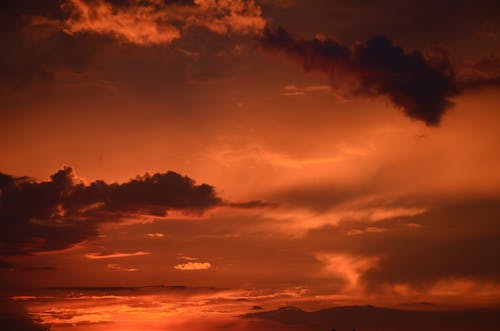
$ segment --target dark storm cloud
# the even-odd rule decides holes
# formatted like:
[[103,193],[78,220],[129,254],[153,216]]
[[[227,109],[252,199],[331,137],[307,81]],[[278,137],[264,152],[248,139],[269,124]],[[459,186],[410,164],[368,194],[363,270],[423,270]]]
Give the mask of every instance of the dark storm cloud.
[[450,98],[458,94],[458,90],[455,82],[453,70],[447,58],[443,56],[427,59],[420,51],[405,52],[401,47],[394,45],[392,41],[382,36],[377,36],[365,42],[349,47],[331,39],[321,38],[310,40],[298,40],[281,27],[275,30],[266,29],[260,43],[267,50],[283,53],[298,63],[307,71],[319,71],[328,75],[334,87],[344,87],[349,83],[349,91],[355,94],[376,95],[384,95],[396,106],[402,109],[408,117],[425,122],[428,126],[435,126],[439,124],[446,110],[452,104]]
[[115,183],[109,184],[103,181],[96,181],[86,185],[79,181],[68,166],[52,175],[50,181],[38,182],[26,177],[15,177],[0,173],[0,254],[7,255],[25,254],[40,251],[62,249],[97,235],[97,227],[101,222],[117,220],[127,215],[144,214],[164,216],[171,209],[194,213],[199,213],[222,203],[212,186],[205,184],[198,185],[191,179],[173,172],[159,173],[152,175],[139,176],[125,183],[119,184]]

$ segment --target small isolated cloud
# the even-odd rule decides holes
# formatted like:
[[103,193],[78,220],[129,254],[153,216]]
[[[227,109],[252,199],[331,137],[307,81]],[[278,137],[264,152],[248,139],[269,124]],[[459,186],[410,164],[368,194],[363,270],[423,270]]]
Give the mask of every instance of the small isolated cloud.
[[299,86],[291,84],[283,87],[282,90],[281,95],[284,96],[303,96],[311,92],[330,92],[331,90],[331,86],[327,85],[313,85]]
[[198,261],[198,258],[186,256],[184,255],[180,255],[179,257],[184,260],[189,261]]
[[148,233],[147,236],[151,238],[160,238],[164,237],[164,234],[162,233]]
[[225,205],[229,207],[246,209],[259,208],[269,208],[276,207],[279,205],[276,203],[267,201],[257,200],[250,200],[252,201],[238,202],[226,202]]
[[179,264],[174,266],[174,269],[186,271],[191,270],[206,270],[211,268],[212,266],[210,262],[186,262],[188,263]]
[[90,253],[85,255],[86,258],[91,259],[103,259],[118,258],[131,257],[138,256],[142,256],[151,254],[150,252],[136,251],[138,252],[128,253],[123,253],[119,252],[111,253],[105,253],[101,252],[97,253]]
[[370,233],[382,233],[388,231],[388,229],[379,227],[368,227],[364,229],[352,229],[348,231],[347,230],[347,235],[360,235]]
[[134,272],[139,270],[137,268],[127,267],[122,266],[118,264],[107,264],[107,268],[113,270],[119,271]]

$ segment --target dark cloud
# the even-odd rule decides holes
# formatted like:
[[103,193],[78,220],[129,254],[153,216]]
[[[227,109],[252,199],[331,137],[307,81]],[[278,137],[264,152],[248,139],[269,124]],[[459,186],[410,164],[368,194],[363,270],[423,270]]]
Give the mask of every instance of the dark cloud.
[[29,315],[22,307],[22,306],[11,300],[4,298],[0,298],[0,325],[2,330],[11,331],[46,331],[50,330],[50,325],[45,325],[31,319]]
[[96,181],[86,185],[77,178],[71,168],[65,167],[52,176],[49,181],[37,182],[30,178],[0,174],[0,253],[4,255],[12,255],[67,248],[71,245],[96,235],[98,225],[103,222],[117,220],[127,215],[143,214],[164,216],[168,210],[175,209],[190,213],[199,213],[222,203],[212,186],[205,184],[198,185],[191,179],[173,172],[159,173],[152,175],[139,176],[125,183],[119,184],[115,183],[109,184],[103,181]]
[[307,71],[319,71],[328,75],[334,87],[344,87],[348,84],[350,92],[357,94],[386,96],[396,106],[402,109],[408,117],[425,122],[428,126],[435,126],[439,124],[447,108],[452,104],[450,98],[458,94],[453,71],[448,59],[444,56],[437,56],[433,58],[426,58],[420,51],[405,52],[401,47],[394,45],[392,41],[382,36],[377,36],[365,42],[349,47],[331,39],[323,38],[317,38],[309,41],[296,39],[284,29],[280,28],[274,30],[266,29],[260,43],[267,50],[283,53],[298,63]]
[[277,203],[259,200],[251,200],[253,201],[241,202],[227,202],[225,205],[236,208],[262,208],[277,207],[278,205]]
[[500,326],[498,318],[499,310],[471,310],[447,312],[443,311],[412,311],[381,308],[370,306],[348,306],[346,307],[338,307],[317,311],[307,312],[295,307],[284,307],[277,310],[245,314],[241,318],[261,319],[274,321],[283,324],[301,327],[308,330],[332,329],[348,330],[352,329],[373,330],[381,329],[390,330],[436,330],[479,330],[483,331],[490,330],[497,330]]

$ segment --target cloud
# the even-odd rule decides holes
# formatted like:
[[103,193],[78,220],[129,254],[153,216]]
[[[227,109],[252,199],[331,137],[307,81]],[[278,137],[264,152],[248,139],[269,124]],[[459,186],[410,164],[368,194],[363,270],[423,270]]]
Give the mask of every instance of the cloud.
[[63,78],[70,74],[97,73],[89,69],[98,64],[94,60],[102,55],[107,56],[116,50],[117,42],[133,44],[145,47],[159,45],[168,45],[190,33],[199,33],[199,29],[225,35],[256,35],[265,27],[265,20],[261,15],[260,7],[253,1],[194,1],[130,0],[64,0],[60,1],[42,0],[38,1],[26,0],[4,1],[0,3],[0,43],[3,48],[0,66],[0,85],[10,91],[19,87]]
[[50,330],[50,325],[46,324],[40,324],[40,321],[36,321],[32,319],[26,310],[20,305],[14,301],[3,298],[0,297],[0,324],[3,330],[30,331],[46,331]]
[[150,252],[136,251],[138,252],[128,253],[122,253],[118,252],[114,253],[90,253],[85,255],[86,258],[91,259],[104,259],[117,258],[130,257],[139,256],[143,256],[151,254]]
[[211,263],[207,262],[186,262],[188,263],[179,264],[174,266],[174,269],[186,271],[187,270],[206,270],[211,268],[212,267]]
[[96,236],[99,224],[111,221],[118,221],[125,217],[139,215],[164,216],[168,210],[177,210],[186,213],[199,214],[222,203],[212,186],[205,184],[198,185],[190,178],[171,172],[139,176],[124,183],[109,183],[99,180],[86,185],[78,178],[70,167],[65,167],[51,176],[50,180],[39,182],[27,177],[16,177],[0,173],[0,255],[15,255],[62,249]]
[[80,36],[76,38],[70,36],[62,31],[64,15],[57,1],[40,1],[21,0],[13,2],[1,2],[0,7],[0,43],[2,47],[2,61],[0,61],[0,84],[7,88],[12,89],[30,83],[51,80],[60,72],[67,71],[79,73],[85,70],[92,58],[96,48],[105,45],[102,39],[95,36]]
[[[359,284],[358,289],[366,289],[371,294],[386,291],[388,287],[404,285],[416,293],[424,293],[440,282],[446,283],[452,280],[466,280],[481,284],[496,284],[500,275],[500,269],[495,262],[500,259],[500,245],[496,239],[500,233],[496,220],[500,217],[499,196],[485,197],[413,196],[387,198],[392,203],[407,206],[425,206],[427,210],[423,213],[391,217],[378,221],[376,228],[369,218],[354,219],[347,217],[334,224],[311,230],[303,240],[310,249],[318,252],[317,259],[325,264],[326,270],[350,280],[349,284]],[[383,200],[376,200],[372,203],[383,205]],[[354,204],[350,207],[355,210],[361,206]],[[458,294],[461,288],[456,288]]]
[[489,73],[500,74],[500,59],[496,54],[492,53],[487,56],[477,61],[470,63],[471,68],[476,70],[481,73]]
[[224,0],[195,0],[195,4],[199,6],[199,13],[190,17],[186,20],[187,27],[194,26],[204,27],[213,32],[224,35],[231,33],[243,35],[249,34],[252,35],[256,34],[263,30],[266,24],[266,20],[262,17],[261,8],[252,0],[247,1],[239,0],[234,0],[230,1]]
[[479,329],[485,331],[496,330],[500,325],[497,316],[499,312],[495,309],[489,310],[438,311],[421,311],[401,310],[368,306],[343,306],[315,311],[307,312],[298,308],[289,306],[270,311],[249,313],[241,316],[243,318],[262,319],[274,321],[290,327],[298,327],[305,329],[329,329],[334,328],[344,330],[355,328],[368,329],[407,330],[411,331],[424,330],[434,331],[443,330],[458,330],[462,331],[474,329]]
[[378,258],[374,257],[370,257],[368,258],[360,256],[352,256],[344,254],[317,253],[316,259],[324,264],[324,271],[328,273],[343,279],[346,281],[347,286],[354,288],[358,285],[358,282],[361,275],[368,270],[375,268],[378,262]]
[[196,0],[192,2],[168,2],[153,0],[140,1],[132,0],[116,3],[110,1],[100,0],[91,1],[85,0],[66,0],[64,7],[71,12],[71,16],[65,20],[65,31],[71,34],[89,32],[104,35],[109,35],[121,40],[138,45],[148,45],[169,44],[175,40],[181,38],[182,33],[193,28],[204,28],[214,33],[224,35],[232,34],[243,35],[254,35],[262,31],[267,21],[262,17],[260,7],[252,0],[247,1],[239,0]]
[[285,87],[284,85],[281,95],[286,96],[303,96],[310,92],[328,92],[331,90],[331,86],[327,85],[311,85],[300,87],[301,86],[291,85],[286,85]]
[[460,85],[464,90],[481,90],[494,87],[500,87],[500,76],[496,76],[492,77],[474,78],[473,79],[461,82]]
[[428,212],[408,218],[411,224],[421,224],[420,228],[410,227],[399,227],[389,226],[390,230],[384,233],[375,233],[361,240],[365,243],[358,242],[360,250],[372,256],[381,256],[377,267],[366,271],[362,276],[363,282],[370,288],[374,289],[385,284],[409,284],[413,286],[428,286],[440,281],[461,279],[474,280],[480,282],[496,282],[500,275],[500,269],[494,261],[500,260],[500,246],[496,239],[500,233],[496,221],[500,215],[500,210],[498,206],[499,197],[485,197],[445,199],[432,203],[430,197],[428,203],[431,207]]
[[140,269],[129,267],[125,267],[118,264],[108,264],[105,266],[109,269],[119,271],[134,272],[139,270]]
[[67,0],[64,7],[71,11],[71,17],[65,21],[66,31],[71,34],[86,31],[104,35],[108,34],[135,44],[142,45],[169,43],[176,39],[180,38],[180,32],[178,28],[171,24],[168,20],[168,12],[158,9],[160,2],[156,1],[146,1],[142,4],[137,3],[137,6],[131,6],[114,8],[112,4],[102,0],[93,1],[77,0]]
[[487,56],[475,61],[465,64],[462,68],[460,86],[463,90],[480,90],[493,87],[500,87],[500,60],[496,54],[492,53]]
[[148,233],[147,236],[153,238],[160,238],[164,237],[164,234],[162,233]]
[[180,285],[152,285],[150,286],[88,286],[66,287],[56,287],[46,288],[46,290],[68,292],[66,296],[88,296],[93,297],[96,293],[100,296],[114,295],[117,296],[129,296],[131,291],[135,295],[142,295],[147,296],[153,294],[164,293],[192,295],[203,294],[209,294],[227,291],[225,288],[207,287],[195,287]]
[[251,200],[253,201],[239,202],[226,202],[224,205],[229,207],[246,209],[257,208],[268,208],[277,207],[278,205],[277,203],[259,200]]
[[331,39],[318,37],[312,40],[298,40],[285,30],[281,28],[274,30],[268,28],[264,32],[260,41],[263,48],[267,50],[282,53],[299,64],[307,71],[318,71],[327,75],[334,89],[347,89],[349,93],[357,95],[382,95],[386,97],[396,106],[402,109],[407,116],[413,119],[425,122],[428,126],[435,126],[439,124],[445,112],[452,104],[450,98],[458,94],[452,66],[445,56],[436,56],[432,58],[428,58],[418,51],[407,52],[385,37],[377,36],[363,43],[359,43],[349,47]]
[[[316,260],[323,263],[322,274],[328,270],[332,275],[349,280],[342,285],[355,284],[360,291],[368,290],[365,294],[384,293],[390,287],[404,285],[409,289],[409,293],[426,293],[431,287],[440,282],[445,284],[453,280],[468,280],[487,287],[491,284],[498,284],[500,269],[497,262],[500,258],[500,244],[497,238],[500,234],[497,221],[500,217],[500,192],[480,193],[476,191],[463,192],[431,193],[427,187],[411,192],[391,188],[391,181],[384,173],[378,172],[373,176],[353,184],[306,184],[291,187],[269,197],[282,206],[265,214],[273,219],[274,230],[301,235],[295,239],[294,246],[303,248],[307,252],[314,252]],[[285,243],[280,243],[280,247],[292,247]],[[481,300],[478,294],[471,302]]]

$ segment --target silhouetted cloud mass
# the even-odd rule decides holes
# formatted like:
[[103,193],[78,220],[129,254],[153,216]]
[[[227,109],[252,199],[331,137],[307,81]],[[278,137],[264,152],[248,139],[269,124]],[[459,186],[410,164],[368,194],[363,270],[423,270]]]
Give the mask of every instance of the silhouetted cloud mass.
[[46,331],[50,329],[50,325],[37,323],[40,321],[35,321],[31,319],[29,315],[23,307],[17,303],[11,300],[3,298],[0,298],[0,325],[3,330],[9,331],[13,330],[18,331]]
[[77,178],[71,167],[65,167],[52,175],[49,181],[39,182],[27,177],[16,177],[0,173],[0,255],[13,255],[66,248],[97,234],[97,226],[102,222],[118,220],[126,216],[142,214],[164,216],[168,210],[174,209],[197,214],[222,203],[212,186],[205,184],[198,185],[190,178],[171,172],[141,175],[123,184],[114,183],[110,184],[103,181],[96,181],[87,185]]
[[377,329],[400,330],[427,330],[431,331],[444,330],[497,330],[499,326],[498,317],[498,310],[469,310],[448,312],[444,311],[409,311],[369,306],[346,306],[308,312],[295,307],[284,307],[271,311],[251,313],[240,316],[245,318],[269,320],[292,326],[301,326],[307,329],[315,330],[336,328],[342,330],[360,329],[369,330]]
[[408,117],[425,122],[428,126],[435,126],[439,124],[445,112],[452,104],[450,98],[458,94],[453,68],[445,56],[436,56],[432,58],[427,58],[419,51],[407,52],[384,36],[378,36],[350,47],[328,38],[318,38],[311,40],[297,40],[292,35],[282,28],[274,29],[266,29],[261,40],[262,46],[266,49],[283,53],[298,63],[307,71],[319,71],[328,75],[334,87],[347,87],[350,93],[370,95],[384,95],[396,106],[402,109]]

